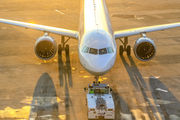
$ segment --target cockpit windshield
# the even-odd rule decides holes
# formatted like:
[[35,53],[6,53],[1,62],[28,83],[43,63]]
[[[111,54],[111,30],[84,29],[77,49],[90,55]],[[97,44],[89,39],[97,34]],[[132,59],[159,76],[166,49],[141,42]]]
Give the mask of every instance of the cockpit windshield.
[[99,49],[99,53],[100,55],[105,54],[107,54],[107,52],[106,48],[102,48],[104,49]]
[[89,49],[90,48],[85,46],[82,50],[82,52],[87,53],[88,53]]
[[90,49],[89,53],[92,54],[96,54],[94,55],[98,54],[98,50],[93,48],[90,48]]
[[113,47],[108,47],[107,49],[108,53],[113,53],[115,51],[111,48]]
[[82,49],[82,52],[87,53],[93,54],[96,55],[98,54],[101,55],[109,53],[113,53],[114,51],[112,47],[109,47],[100,49],[90,48],[86,46]]

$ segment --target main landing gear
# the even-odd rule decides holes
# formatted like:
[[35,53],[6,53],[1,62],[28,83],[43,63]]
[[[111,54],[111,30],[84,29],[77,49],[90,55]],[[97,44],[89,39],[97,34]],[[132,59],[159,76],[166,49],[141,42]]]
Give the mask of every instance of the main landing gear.
[[[66,44],[69,41],[70,38],[67,39],[67,40],[65,41],[65,36],[61,36],[61,44],[58,45],[58,54],[60,54],[60,56],[63,50],[65,50],[67,56],[69,54],[69,44]],[[65,45],[66,44],[66,45]]]
[[128,56],[130,56],[131,52],[131,47],[132,46],[128,45],[128,37],[125,37],[123,42],[123,40],[120,39],[122,38],[119,38],[119,39],[123,45],[120,45],[119,48],[119,55],[123,55],[123,52],[126,51]]

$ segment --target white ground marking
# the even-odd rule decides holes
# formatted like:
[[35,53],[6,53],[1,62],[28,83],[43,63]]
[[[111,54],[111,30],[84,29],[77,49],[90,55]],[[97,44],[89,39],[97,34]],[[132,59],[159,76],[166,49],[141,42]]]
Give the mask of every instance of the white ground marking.
[[135,18],[139,20],[146,19],[142,17],[137,17],[135,14],[134,17]]
[[172,101],[162,100],[149,98],[145,98],[148,100],[149,100],[150,103],[153,103],[153,100],[156,104],[157,107],[158,105],[159,104],[167,104],[176,103]]
[[59,11],[59,10],[55,9],[55,11],[59,13],[63,14],[65,14]]
[[130,114],[119,113],[121,114],[121,119],[124,120],[132,120],[132,115]]
[[2,27],[3,30],[4,28],[4,30],[8,28],[6,27]]
[[146,18],[140,17],[135,19],[142,20]]
[[164,92],[169,92],[166,90],[164,90],[160,88],[156,88],[156,90]]

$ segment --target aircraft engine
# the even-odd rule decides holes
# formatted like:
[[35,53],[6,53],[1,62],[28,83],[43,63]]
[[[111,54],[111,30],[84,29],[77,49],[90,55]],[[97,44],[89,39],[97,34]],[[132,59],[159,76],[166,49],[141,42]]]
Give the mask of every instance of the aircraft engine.
[[138,38],[134,43],[133,50],[135,55],[139,60],[144,61],[148,61],[152,59],[155,55],[156,51],[156,47],[154,43],[154,41],[149,38],[145,37],[140,37],[142,38]]
[[35,46],[34,50],[35,48],[35,52],[37,56],[37,57],[43,60],[48,60],[52,58],[56,53],[57,49],[57,45],[55,40],[51,37],[47,35],[43,36],[42,35],[39,39],[38,37],[36,44],[35,42]]

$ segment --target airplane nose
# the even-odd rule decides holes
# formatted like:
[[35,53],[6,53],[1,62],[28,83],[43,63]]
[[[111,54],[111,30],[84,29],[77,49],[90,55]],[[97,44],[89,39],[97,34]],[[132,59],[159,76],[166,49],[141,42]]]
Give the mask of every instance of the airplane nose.
[[86,70],[91,74],[95,76],[101,76],[105,74],[111,69],[115,62],[116,58],[116,53],[113,54],[100,55],[96,55],[86,54],[82,57],[81,58],[82,63],[81,61],[81,63]]
[[112,59],[113,58],[109,56],[109,57],[105,55],[106,56],[91,56],[90,59],[90,63],[89,61],[91,68],[91,70],[96,72],[101,73],[108,71],[109,71],[112,66],[113,62]]
[[96,70],[97,71],[103,71],[107,69],[107,66],[109,62],[109,60],[98,60],[100,59],[96,60],[92,62],[91,62],[90,66],[91,64],[92,69]]

